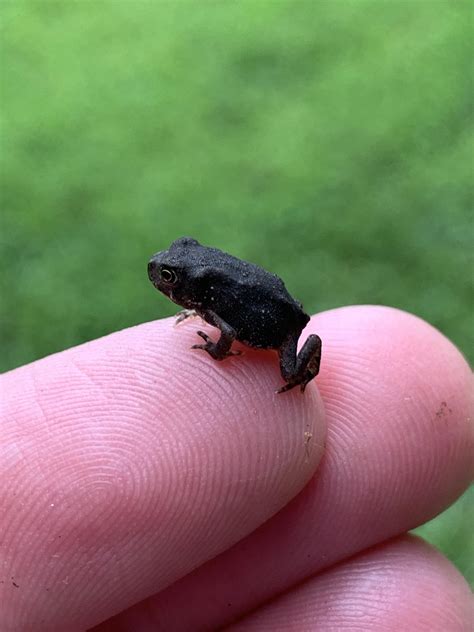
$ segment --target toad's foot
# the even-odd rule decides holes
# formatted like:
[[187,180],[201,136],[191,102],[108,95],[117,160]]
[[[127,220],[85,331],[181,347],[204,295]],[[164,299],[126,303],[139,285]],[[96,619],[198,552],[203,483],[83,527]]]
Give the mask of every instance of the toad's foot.
[[280,358],[280,365],[282,376],[288,383],[276,391],[278,393],[283,393],[299,385],[302,393],[306,386],[319,372],[321,357],[321,349],[322,345],[320,337],[312,333],[305,342],[300,352],[296,355],[297,338],[290,336],[285,342],[279,350]]
[[179,324],[185,320],[189,318],[193,318],[199,316],[196,310],[195,310],[184,309],[179,311],[176,315],[176,319],[174,324],[175,326]]
[[228,348],[220,343],[221,339],[215,344],[210,337],[206,333],[202,331],[195,332],[205,341],[205,344],[197,344],[192,346],[191,349],[202,349],[206,351],[212,357],[217,360],[222,360],[230,356],[240,355],[243,353],[237,350],[233,351]]
[[297,386],[299,386],[302,393],[305,391],[306,386],[315,376],[315,374],[309,372],[303,377],[302,381],[290,382],[286,384],[282,387],[277,390],[276,393],[281,393],[286,392],[292,389]]

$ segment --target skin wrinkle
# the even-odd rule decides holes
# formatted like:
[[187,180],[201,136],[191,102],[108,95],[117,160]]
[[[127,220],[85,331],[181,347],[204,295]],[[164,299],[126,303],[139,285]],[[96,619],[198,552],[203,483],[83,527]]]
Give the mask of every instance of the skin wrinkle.
[[[245,381],[248,379],[252,382],[259,382],[262,391],[273,390],[275,391],[281,382],[278,376],[274,376],[269,372],[265,374],[265,378],[268,374],[268,380],[263,381],[260,368],[263,364],[271,370],[277,357],[277,353],[270,351],[254,351],[239,343],[234,343],[235,349],[242,351],[242,355],[234,358],[235,374],[239,381]],[[249,367],[245,366],[238,359],[246,355],[250,361]],[[229,388],[234,390],[235,385],[230,379]]]

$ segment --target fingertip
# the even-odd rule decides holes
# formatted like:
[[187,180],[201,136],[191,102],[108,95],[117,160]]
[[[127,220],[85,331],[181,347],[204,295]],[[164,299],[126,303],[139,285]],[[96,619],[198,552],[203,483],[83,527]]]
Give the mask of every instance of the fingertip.
[[[327,409],[329,424],[329,443],[325,463],[331,465],[327,492],[336,487],[340,506],[353,513],[364,504],[377,507],[377,520],[370,520],[366,532],[375,541],[423,524],[455,501],[471,482],[474,474],[474,442],[472,373],[465,359],[453,343],[430,324],[415,316],[397,309],[377,306],[353,306],[330,311],[315,316],[311,325],[325,341],[325,361],[322,365],[319,384]],[[351,477],[346,476],[345,468],[350,461]]]
[[259,631],[267,630],[282,631],[289,628],[319,630],[340,630],[353,629],[371,631],[385,630],[389,632],[401,630],[448,630],[454,632],[464,632],[469,629],[472,618],[472,595],[466,582],[456,569],[438,552],[423,542],[408,535],[376,547],[309,579],[228,629],[236,631],[243,630]]
[[[160,590],[248,534],[284,506],[312,476],[324,450],[325,424],[322,401],[315,385],[305,393],[277,395],[272,391],[280,378],[275,353],[250,351],[217,363],[206,354],[188,349],[196,338],[195,326],[175,328],[169,319],[126,330],[48,358],[3,376],[8,386],[2,423],[2,439],[16,456],[7,462],[8,476],[0,476],[0,492],[8,510],[4,520],[8,537],[3,542],[14,576],[22,577],[22,591],[13,591],[0,620],[8,628],[26,620],[53,628],[59,622],[73,621],[76,627],[89,627]],[[68,577],[67,591],[61,582]],[[16,480],[14,489],[7,481]]]

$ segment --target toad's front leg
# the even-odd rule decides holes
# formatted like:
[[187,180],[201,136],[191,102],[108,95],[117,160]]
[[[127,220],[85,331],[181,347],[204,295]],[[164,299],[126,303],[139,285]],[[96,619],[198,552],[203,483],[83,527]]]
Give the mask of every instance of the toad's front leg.
[[196,310],[192,309],[181,309],[176,315],[175,326],[181,323],[187,319],[192,318],[199,316],[199,315]]
[[198,335],[205,340],[205,344],[199,345],[193,345],[191,349],[202,349],[206,351],[216,360],[222,360],[229,356],[240,355],[241,351],[233,351],[230,349],[233,341],[235,340],[236,334],[235,330],[217,315],[211,311],[206,313],[205,320],[217,328],[221,331],[221,335],[217,342],[213,342],[211,338],[203,331],[197,331]]
[[287,391],[299,385],[303,393],[306,386],[319,372],[320,365],[322,344],[319,336],[312,334],[308,337],[299,353],[297,355],[297,347],[298,335],[292,333],[285,341],[279,350],[280,366],[282,377],[288,382],[276,392],[280,393]]

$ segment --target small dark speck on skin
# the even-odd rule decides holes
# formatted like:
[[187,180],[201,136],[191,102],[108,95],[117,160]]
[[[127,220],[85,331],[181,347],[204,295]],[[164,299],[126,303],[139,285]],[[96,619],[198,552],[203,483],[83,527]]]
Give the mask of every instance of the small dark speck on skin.
[[443,417],[447,410],[450,413],[452,413],[452,409],[448,407],[446,401],[442,401],[438,410],[436,413],[436,417],[438,418]]
[[13,586],[17,588],[19,588],[19,585],[14,582],[12,582]]

